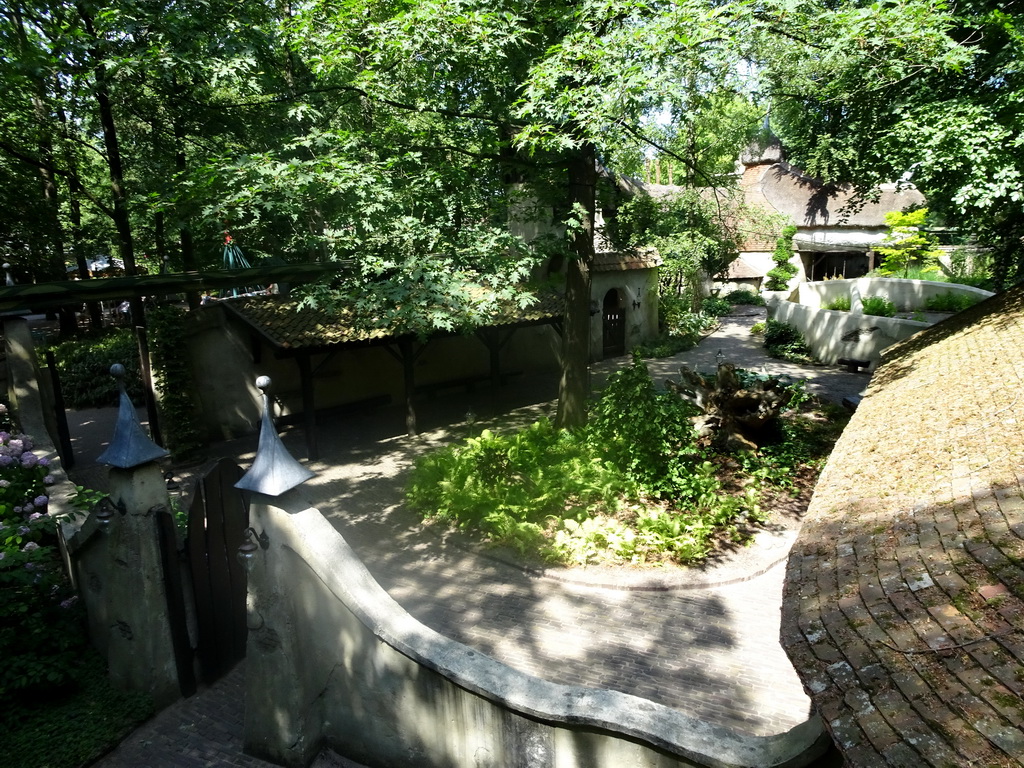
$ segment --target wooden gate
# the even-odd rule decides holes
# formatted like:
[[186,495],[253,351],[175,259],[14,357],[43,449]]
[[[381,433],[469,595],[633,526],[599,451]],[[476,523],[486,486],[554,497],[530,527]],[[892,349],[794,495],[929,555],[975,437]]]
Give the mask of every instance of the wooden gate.
[[197,628],[197,654],[202,681],[211,683],[230,670],[245,654],[247,633],[246,622],[246,573],[235,554],[242,543],[249,518],[247,499],[234,485],[244,473],[231,459],[221,459],[199,482],[189,512],[186,546],[195,600]]
[[617,289],[611,289],[606,293],[603,303],[603,359],[625,355],[625,309],[621,307],[619,295]]

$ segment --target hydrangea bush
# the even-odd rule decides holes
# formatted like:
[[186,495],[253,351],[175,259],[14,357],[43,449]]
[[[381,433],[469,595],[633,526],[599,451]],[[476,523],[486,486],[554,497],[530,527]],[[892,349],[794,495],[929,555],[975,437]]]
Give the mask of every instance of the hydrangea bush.
[[68,682],[71,669],[83,643],[80,607],[64,572],[58,546],[56,516],[49,514],[49,489],[56,479],[50,472],[47,459],[34,453],[32,440],[26,435],[0,430],[0,589],[3,595],[0,608],[0,696],[43,694]]

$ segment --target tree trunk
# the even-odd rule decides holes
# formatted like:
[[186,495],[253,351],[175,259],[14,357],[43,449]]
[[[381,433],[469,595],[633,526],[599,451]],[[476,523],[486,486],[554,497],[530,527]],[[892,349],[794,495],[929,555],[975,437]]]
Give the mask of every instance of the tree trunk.
[[[123,164],[121,159],[119,141],[109,93],[106,68],[102,53],[98,47],[92,47],[89,52],[94,65],[94,85],[105,149],[113,203],[112,216],[117,234],[118,250],[127,276],[137,274],[127,195],[124,184]],[[132,324],[138,327],[145,327],[145,321],[142,298],[136,297],[130,300]],[[100,43],[92,18],[80,4],[78,12],[90,37]]]
[[588,143],[583,145],[570,159],[568,167],[569,183],[569,202],[574,214],[579,214],[582,219],[572,236],[571,247],[574,256],[568,266],[561,360],[561,374],[556,422],[559,427],[567,428],[582,425],[586,420],[586,402],[589,392],[591,272],[594,255],[594,219],[596,199],[596,174],[594,145]]

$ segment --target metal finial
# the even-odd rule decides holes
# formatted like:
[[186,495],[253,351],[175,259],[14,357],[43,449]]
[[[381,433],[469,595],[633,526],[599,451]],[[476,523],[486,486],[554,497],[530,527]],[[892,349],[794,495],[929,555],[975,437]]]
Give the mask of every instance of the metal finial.
[[271,415],[271,404],[267,392],[271,383],[270,377],[262,376],[256,380],[256,386],[261,390],[263,402],[263,410],[260,435],[256,455],[251,467],[235,485],[236,488],[258,492],[271,496],[278,496],[315,476],[313,472],[298,462],[287,450],[277,434]]
[[135,467],[168,456],[168,452],[154,443],[150,437],[143,430],[134,407],[126,391],[124,378],[126,371],[122,364],[113,364],[110,369],[110,373],[117,381],[120,392],[119,401],[119,411],[113,437],[106,450],[97,458],[98,462],[124,469]]

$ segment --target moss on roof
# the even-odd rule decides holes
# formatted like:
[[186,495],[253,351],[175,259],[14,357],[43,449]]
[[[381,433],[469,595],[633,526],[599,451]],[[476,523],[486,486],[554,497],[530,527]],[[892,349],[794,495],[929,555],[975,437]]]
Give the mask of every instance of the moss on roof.
[[[364,323],[357,322],[353,312],[348,309],[333,311],[318,307],[301,307],[299,301],[279,296],[234,298],[219,303],[252,327],[276,348],[292,350],[378,342],[404,335],[399,328],[373,328]],[[522,309],[511,303],[503,307],[487,325],[495,327],[535,324],[554,321],[562,317],[564,300],[560,295],[542,294],[533,306]]]
[[821,476],[803,528],[790,556],[783,613],[782,643],[849,765],[1017,765],[1024,753],[1024,381],[1024,290],[1023,286],[994,297],[891,348]]

